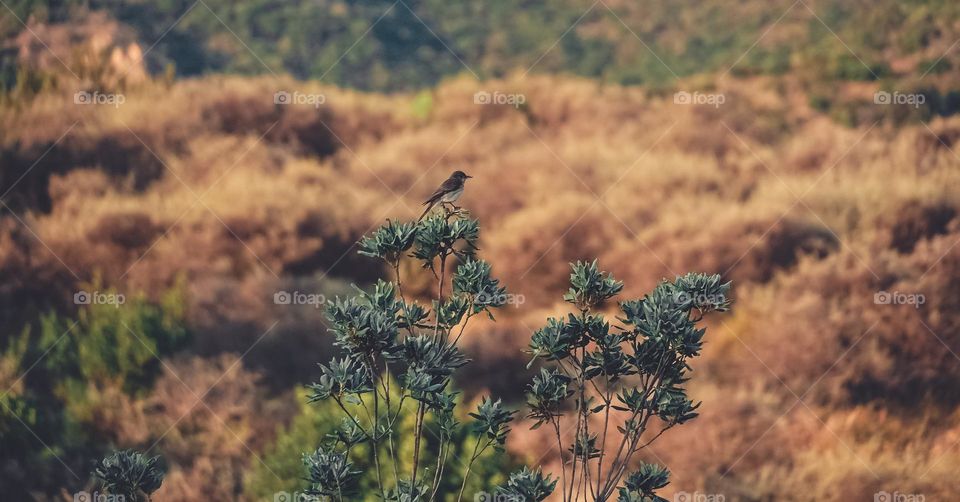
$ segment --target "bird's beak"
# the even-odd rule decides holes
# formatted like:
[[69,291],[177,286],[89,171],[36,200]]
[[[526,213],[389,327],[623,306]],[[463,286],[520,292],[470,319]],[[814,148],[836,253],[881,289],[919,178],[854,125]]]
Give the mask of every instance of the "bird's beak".
[[464,176],[468,179],[470,178],[474,178],[472,176],[468,175]]

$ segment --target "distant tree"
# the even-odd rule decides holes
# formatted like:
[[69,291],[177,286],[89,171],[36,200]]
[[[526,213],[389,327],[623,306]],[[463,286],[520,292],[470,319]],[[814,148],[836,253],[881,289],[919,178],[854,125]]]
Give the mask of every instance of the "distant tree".
[[[620,303],[620,326],[610,324],[597,308],[620,292],[623,284],[599,269],[596,261],[574,264],[569,291],[563,297],[578,310],[562,318],[552,318],[532,336],[529,349],[534,359],[543,358],[553,363],[552,367],[542,368],[529,387],[529,418],[535,420],[533,427],[552,426],[562,458],[560,479],[562,500],[609,501],[617,489],[619,502],[664,501],[654,492],[668,484],[669,471],[659,465],[644,464],[623,479],[635,455],[669,429],[696,418],[699,405],[688,398],[684,386],[689,379],[689,360],[700,354],[705,329],[696,327],[706,312],[727,310],[729,283],[724,284],[718,275],[689,274],[661,284],[643,298]],[[513,474],[499,492],[512,500],[541,501],[552,493],[558,480],[526,468]],[[573,444],[564,445],[562,421],[571,421],[575,428]],[[617,447],[608,449],[608,438],[615,435]],[[653,424],[660,424],[656,434],[647,434]]]
[[[329,401],[337,404],[344,416],[343,425],[330,433],[315,451],[304,456],[309,486],[305,494],[337,501],[358,499],[362,474],[350,454],[363,444],[372,458],[377,497],[392,501],[432,500],[441,493],[446,475],[461,466],[461,459],[450,454],[464,436],[456,412],[458,393],[449,388],[453,374],[470,361],[458,348],[458,342],[470,320],[482,313],[493,321],[492,310],[507,303],[507,292],[491,274],[491,266],[476,257],[479,224],[460,209],[444,207],[442,211],[417,222],[389,222],[360,241],[360,254],[383,259],[394,272],[394,282],[379,281],[371,291],[361,291],[357,297],[337,299],[327,307],[335,342],[345,354],[322,366],[319,380],[310,386],[310,402]],[[470,414],[475,439],[465,465],[457,499],[461,499],[475,463],[488,450],[502,451],[514,412],[506,409],[499,400],[483,399],[477,410]],[[437,287],[436,296],[429,309],[404,295],[400,261],[410,256],[433,274]],[[436,439],[436,455],[431,463],[423,462],[428,434]],[[400,417],[412,412],[412,428],[403,431]]]
[[[37,326],[27,326],[20,335],[10,337],[5,348],[0,349],[0,373],[22,376],[0,399],[0,449],[11,468],[0,470],[0,486],[4,486],[6,498],[13,500],[28,499],[31,491],[52,494],[64,487],[63,465],[75,471],[101,455],[120,440],[121,426],[135,423],[122,413],[125,402],[148,392],[162,368],[160,359],[177,351],[190,336],[184,325],[184,290],[178,286],[164,294],[159,302],[152,302],[137,294],[115,304],[95,303],[80,306],[75,319],[53,312],[41,316]],[[119,300],[118,291],[92,284],[88,291],[99,290],[104,297]],[[51,450],[37,448],[37,437],[42,437]]]

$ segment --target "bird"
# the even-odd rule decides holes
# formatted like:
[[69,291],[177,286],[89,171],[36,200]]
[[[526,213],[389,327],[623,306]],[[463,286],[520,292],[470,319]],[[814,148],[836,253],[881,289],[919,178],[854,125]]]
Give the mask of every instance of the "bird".
[[459,199],[463,192],[466,179],[473,178],[462,171],[458,170],[452,173],[448,179],[443,182],[440,186],[423,204],[426,208],[417,221],[421,220],[438,204],[452,203]]

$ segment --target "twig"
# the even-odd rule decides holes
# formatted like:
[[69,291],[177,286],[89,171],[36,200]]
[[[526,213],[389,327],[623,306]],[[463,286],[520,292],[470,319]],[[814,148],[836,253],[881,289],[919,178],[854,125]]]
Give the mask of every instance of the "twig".
[[608,431],[610,411],[610,406],[612,399],[609,376],[604,372],[607,390],[605,397],[604,424],[600,447],[600,454],[598,459],[597,472],[597,482],[596,493],[599,493],[601,489],[603,460],[606,449],[606,442]]
[[[412,500],[416,481],[419,461],[423,428],[423,419],[425,411],[425,405],[421,400],[418,407],[416,425],[416,433],[414,447],[413,467],[412,468],[410,496]],[[440,321],[439,316],[439,310],[442,304],[446,260],[449,254],[449,250],[444,250],[440,257],[440,275],[438,281],[438,293],[436,319],[434,334],[434,339],[438,338]]]
[[565,492],[567,484],[566,477],[566,468],[563,456],[564,452],[560,429],[560,415],[555,415],[555,420],[551,420],[554,424],[558,445],[561,464],[561,493],[564,497],[564,501],[568,500]]

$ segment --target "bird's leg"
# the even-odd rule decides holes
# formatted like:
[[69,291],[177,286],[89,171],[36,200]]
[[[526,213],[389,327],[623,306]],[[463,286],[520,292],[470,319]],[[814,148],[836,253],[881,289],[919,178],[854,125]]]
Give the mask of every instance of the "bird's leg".
[[445,212],[445,216],[448,218],[452,216],[462,216],[469,213],[468,211],[457,205],[452,202],[441,202],[441,206],[442,206]]
[[471,215],[470,214],[469,210],[462,208],[458,206],[454,206],[454,210],[453,214],[457,215],[459,217],[468,217]]

